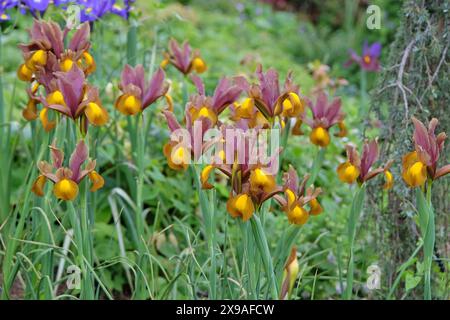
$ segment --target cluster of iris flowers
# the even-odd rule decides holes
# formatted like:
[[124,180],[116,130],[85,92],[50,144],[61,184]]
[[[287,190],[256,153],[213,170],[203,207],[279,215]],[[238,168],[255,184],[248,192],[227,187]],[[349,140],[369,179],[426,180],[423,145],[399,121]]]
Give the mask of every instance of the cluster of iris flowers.
[[5,0],[0,3],[0,21],[9,21],[11,18],[11,14],[12,10],[17,9],[23,14],[29,13],[34,17],[42,17],[51,5],[66,10],[71,5],[77,5],[80,9],[80,22],[82,23],[87,21],[90,22],[95,21],[110,13],[115,14],[127,20],[135,0],[125,0],[121,1],[111,0]]

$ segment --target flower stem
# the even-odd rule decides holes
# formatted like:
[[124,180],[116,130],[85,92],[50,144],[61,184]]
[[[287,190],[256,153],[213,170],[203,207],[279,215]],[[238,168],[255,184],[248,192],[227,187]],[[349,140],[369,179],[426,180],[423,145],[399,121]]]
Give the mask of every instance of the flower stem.
[[251,225],[254,238],[259,252],[263,261],[263,263],[269,282],[268,284],[272,299],[277,300],[278,298],[278,290],[276,278],[274,271],[271,254],[262,224],[257,214],[254,214],[250,220]]
[[348,300],[352,298],[353,285],[354,271],[354,244],[356,235],[357,225],[363,207],[364,201],[366,188],[364,183],[358,190],[355,194],[353,200],[348,221],[347,226],[347,231],[349,250],[349,259],[347,273],[347,279],[344,298]]

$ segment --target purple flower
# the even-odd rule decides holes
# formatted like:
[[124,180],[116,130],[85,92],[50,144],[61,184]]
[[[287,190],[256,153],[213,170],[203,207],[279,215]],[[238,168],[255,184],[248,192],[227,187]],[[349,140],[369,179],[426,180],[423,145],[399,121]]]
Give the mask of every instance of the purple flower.
[[344,66],[347,67],[354,63],[359,64],[362,69],[368,71],[376,72],[380,71],[379,56],[380,58],[382,46],[380,42],[376,42],[369,46],[366,40],[363,45],[362,56],[357,55],[353,50],[350,50],[350,59],[346,62]]
[[100,19],[106,14],[111,11],[115,0],[82,0],[77,2],[78,5],[82,6],[82,9],[80,13],[80,22],[90,21],[94,21]]
[[11,20],[10,19],[10,15],[5,11],[7,10],[16,6],[17,6],[18,2],[17,0],[9,0],[5,1],[2,1],[0,4],[0,22],[7,21]]

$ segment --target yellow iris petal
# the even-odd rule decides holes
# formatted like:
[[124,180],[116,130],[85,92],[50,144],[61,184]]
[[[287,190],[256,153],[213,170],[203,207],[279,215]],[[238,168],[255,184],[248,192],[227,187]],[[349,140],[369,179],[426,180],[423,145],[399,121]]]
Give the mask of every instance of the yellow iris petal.
[[296,197],[295,193],[291,190],[290,189],[286,189],[285,193],[287,200],[287,206],[290,207],[291,207],[291,205],[295,202],[296,198]]
[[392,188],[394,183],[394,181],[392,173],[388,170],[387,169],[384,173],[385,177],[385,183],[383,187],[383,189],[388,190]]
[[266,174],[262,169],[258,168],[254,170],[253,170],[250,175],[250,185],[252,190],[257,190],[262,189],[264,192],[269,193],[273,191],[275,189],[276,185],[275,178],[271,175]]
[[202,171],[200,177],[201,182],[203,190],[204,189],[212,189],[213,187],[213,185],[208,182],[208,181],[211,171],[215,168],[211,165],[207,165]]
[[312,199],[309,203],[310,207],[309,214],[314,215],[318,215],[323,212],[323,208],[322,207],[317,199]]
[[94,72],[96,68],[96,64],[94,59],[92,55],[88,52],[83,52],[82,56],[81,57],[77,62],[78,66],[83,69],[85,74],[88,75]]
[[237,107],[236,111],[236,115],[238,118],[242,118],[249,119],[253,117],[255,113],[254,112],[254,99],[250,98],[246,98],[243,103],[239,106]]
[[66,105],[65,102],[64,97],[61,91],[57,90],[56,90],[46,96],[46,100],[49,105]]
[[91,192],[94,192],[98,190],[104,186],[104,180],[102,176],[95,171],[91,171],[88,176],[90,180],[92,183],[92,185],[90,189]]
[[36,50],[31,56],[25,63],[28,68],[33,71],[36,71],[36,66],[42,66],[46,65],[47,61],[47,52],[43,50]]
[[38,116],[37,112],[37,108],[36,104],[37,104],[36,100],[32,99],[30,99],[27,104],[26,108],[23,110],[22,114],[24,118],[28,121],[30,121],[35,120]]
[[282,104],[283,108],[282,115],[286,117],[296,117],[300,115],[304,110],[304,106],[300,98],[296,93],[292,92],[288,93],[288,97],[284,100]]
[[416,187],[424,185],[427,178],[427,170],[426,165],[419,161],[418,156],[416,151],[407,154],[403,157],[402,162],[402,176],[407,185],[411,187]]
[[100,126],[105,124],[108,120],[108,115],[107,111],[96,103],[92,102],[87,105],[87,106],[85,110],[85,114],[89,121],[89,122],[95,126]]
[[193,59],[192,64],[192,69],[196,71],[198,73],[202,73],[206,71],[207,69],[206,63],[199,57],[197,57]]
[[32,80],[33,75],[33,71],[30,69],[24,64],[20,65],[17,71],[17,75],[18,79],[22,81],[29,82]]
[[71,59],[67,58],[60,62],[60,67],[61,71],[66,72],[70,71],[74,63],[75,62]]
[[169,143],[166,143],[163,148],[163,152],[167,159],[168,164],[171,169],[179,171],[180,170],[186,170],[190,161],[190,152],[181,146],[178,146],[175,150],[173,145]]
[[337,169],[338,176],[341,181],[350,184],[354,183],[359,176],[360,172],[358,168],[347,161],[347,162],[344,163],[339,165]]
[[78,194],[78,185],[72,180],[65,178],[62,179],[54,185],[53,194],[59,199],[67,201],[70,201],[76,198]]
[[32,185],[32,192],[36,194],[38,196],[44,196],[44,189],[47,179],[45,176],[41,175],[39,175]]
[[48,108],[43,108],[40,112],[39,117],[43,126],[44,130],[47,132],[51,131],[56,126],[56,122],[54,121],[50,121],[48,118]]
[[329,145],[330,141],[330,136],[328,130],[325,129],[321,127],[318,127],[313,129],[310,135],[310,140],[312,143],[321,147],[325,147]]
[[227,210],[231,216],[235,218],[240,217],[244,221],[249,220],[255,211],[252,199],[246,194],[239,194],[234,197],[230,197],[230,198],[227,202]]
[[132,95],[125,94],[125,95],[120,96],[117,100],[115,106],[122,114],[127,115],[134,115],[141,111],[141,100],[138,98]]
[[298,205],[296,205],[293,209],[288,211],[287,216],[288,216],[288,220],[291,224],[300,225],[304,225],[307,221],[309,217],[309,215],[307,211],[302,207]]

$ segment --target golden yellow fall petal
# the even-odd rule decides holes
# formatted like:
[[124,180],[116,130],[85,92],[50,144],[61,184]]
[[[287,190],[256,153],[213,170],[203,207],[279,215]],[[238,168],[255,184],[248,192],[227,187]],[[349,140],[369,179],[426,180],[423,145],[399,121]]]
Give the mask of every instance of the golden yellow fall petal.
[[45,176],[41,175],[39,175],[32,185],[32,192],[41,197],[44,196],[44,189],[47,179]]
[[56,198],[67,201],[70,201],[76,198],[78,194],[78,185],[72,180],[65,178],[63,178],[63,179],[56,183],[54,186],[53,192]]
[[91,192],[94,192],[98,190],[104,186],[104,178],[99,174],[95,171],[91,171],[88,176],[90,180],[92,183],[92,185],[90,189]]

